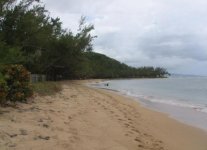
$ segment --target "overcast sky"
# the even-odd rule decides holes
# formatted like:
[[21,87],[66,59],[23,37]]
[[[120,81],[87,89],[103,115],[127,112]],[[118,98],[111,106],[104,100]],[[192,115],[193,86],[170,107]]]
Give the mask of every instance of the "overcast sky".
[[56,17],[60,17],[64,27],[76,31],[78,26],[78,22],[82,15],[86,16],[88,22],[95,25],[95,29],[94,34],[99,37],[94,41],[94,51],[102,53],[114,58],[129,65],[137,67],[142,66],[159,66],[167,68],[172,73],[192,74],[207,75],[207,0],[57,0],[42,0],[45,4],[47,9],[51,12],[51,16]]

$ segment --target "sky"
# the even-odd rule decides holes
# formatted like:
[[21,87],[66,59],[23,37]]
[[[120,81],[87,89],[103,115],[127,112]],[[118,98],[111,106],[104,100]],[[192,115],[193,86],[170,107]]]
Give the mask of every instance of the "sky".
[[144,66],[164,67],[171,73],[202,75],[207,75],[207,0],[57,0],[42,0],[52,17],[59,17],[63,23],[63,27],[70,29],[76,33],[81,16],[85,16],[87,22],[92,24],[96,27],[92,34],[99,36],[93,42],[95,51],[116,59],[131,66],[137,67]]

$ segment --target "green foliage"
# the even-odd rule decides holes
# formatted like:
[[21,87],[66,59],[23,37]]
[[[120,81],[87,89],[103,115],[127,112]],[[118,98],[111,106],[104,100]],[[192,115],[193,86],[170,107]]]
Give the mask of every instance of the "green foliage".
[[168,75],[168,73],[164,68],[144,67],[137,68],[131,67],[125,64],[121,63],[114,59],[108,57],[102,54],[100,54],[92,52],[87,52],[85,53],[84,54],[84,58],[82,61],[82,68],[80,69],[79,70],[78,74],[79,78],[159,78],[157,77],[162,78]]
[[0,65],[5,64],[16,64],[25,62],[25,58],[22,54],[22,53],[19,48],[14,47],[10,47],[6,46],[0,42]]
[[[68,71],[63,74],[69,78],[76,76],[77,68],[79,68],[79,62],[82,57],[83,52],[92,50],[92,41],[95,37],[89,33],[94,29],[94,25],[87,25],[84,17],[81,18],[79,28],[76,35],[72,33],[72,32],[62,28],[62,23],[59,18],[54,18],[50,17],[48,12],[42,4],[37,1],[33,0],[23,0],[19,2],[16,0],[6,1],[6,0],[1,3],[2,8],[2,12],[0,24],[0,39],[8,48],[0,48],[0,53],[5,54],[11,54],[20,55],[24,58],[17,57],[16,61],[17,60],[33,73],[37,73],[46,74],[51,73],[52,68],[55,66],[62,66]],[[13,62],[13,57],[9,55],[8,59],[7,59],[2,62]],[[23,60],[20,62],[21,58]]]
[[26,101],[27,98],[31,97],[33,93],[31,87],[29,83],[30,81],[30,73],[21,65],[6,65],[8,66],[4,66],[2,73],[4,77],[4,82],[1,83],[2,88],[3,87],[7,86],[8,88],[8,90],[6,96],[6,100],[9,101],[14,102],[19,101],[21,102]]

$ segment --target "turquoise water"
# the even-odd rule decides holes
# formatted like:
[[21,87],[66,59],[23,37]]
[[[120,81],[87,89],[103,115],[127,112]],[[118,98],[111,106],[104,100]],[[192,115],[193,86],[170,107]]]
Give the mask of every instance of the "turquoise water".
[[[117,80],[112,80],[108,81],[95,85],[96,87],[105,88],[118,91],[126,95],[133,97],[144,105],[158,111],[164,112],[169,114],[169,116],[173,117],[181,121],[201,128],[207,130],[207,77],[182,77],[178,78],[174,77],[175,78],[159,79],[139,79]],[[105,84],[108,83],[108,86]]]

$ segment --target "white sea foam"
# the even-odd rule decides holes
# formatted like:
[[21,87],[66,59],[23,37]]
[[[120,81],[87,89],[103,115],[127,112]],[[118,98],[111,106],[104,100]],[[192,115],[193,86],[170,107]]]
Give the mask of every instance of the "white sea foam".
[[170,105],[181,107],[190,108],[195,110],[198,111],[202,112],[207,113],[207,105],[205,104],[195,104],[191,102],[184,101],[173,99],[167,99],[159,98],[154,96],[150,96],[139,94],[134,93],[128,90],[120,90],[120,92],[126,95],[137,98],[138,100],[141,99],[146,102],[160,103]]

